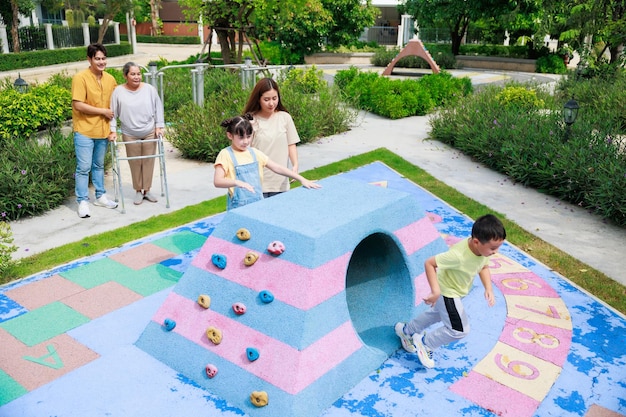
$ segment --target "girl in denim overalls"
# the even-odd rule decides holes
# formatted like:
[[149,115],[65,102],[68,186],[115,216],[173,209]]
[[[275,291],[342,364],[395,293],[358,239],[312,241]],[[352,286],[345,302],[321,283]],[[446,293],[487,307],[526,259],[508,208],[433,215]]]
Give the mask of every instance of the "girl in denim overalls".
[[232,209],[263,199],[262,187],[263,175],[263,166],[276,173],[300,181],[305,188],[320,188],[319,184],[308,180],[287,168],[272,161],[262,152],[250,146],[253,134],[253,128],[250,122],[252,115],[248,114],[224,120],[220,125],[226,128],[226,134],[232,145],[221,150],[216,159],[215,165],[214,185],[218,188],[228,188],[228,197],[227,210]]

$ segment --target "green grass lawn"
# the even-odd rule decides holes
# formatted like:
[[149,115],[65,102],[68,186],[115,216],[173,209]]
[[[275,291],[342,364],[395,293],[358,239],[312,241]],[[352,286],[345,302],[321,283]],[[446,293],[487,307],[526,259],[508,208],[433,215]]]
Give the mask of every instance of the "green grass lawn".
[[[435,195],[463,213],[474,219],[488,211],[493,212],[501,218],[506,228],[508,241],[576,284],[626,315],[626,288],[605,275],[554,247],[525,230],[506,218],[505,214],[495,212],[489,208],[469,198],[431,176],[423,170],[389,151],[382,148],[302,173],[308,179],[320,179],[352,170],[375,161],[381,161],[407,178]],[[225,196],[208,201],[155,217],[124,227],[61,246],[27,258],[14,267],[1,279],[1,283],[5,283],[41,272],[69,262],[107,250],[158,232],[184,225],[224,211],[226,205]]]

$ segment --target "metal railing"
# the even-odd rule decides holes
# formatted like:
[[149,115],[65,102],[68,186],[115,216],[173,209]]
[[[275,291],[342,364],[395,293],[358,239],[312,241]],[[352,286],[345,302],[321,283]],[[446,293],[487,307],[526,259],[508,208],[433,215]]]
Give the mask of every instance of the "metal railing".
[[205,63],[170,65],[158,69],[156,63],[151,63],[146,67],[142,67],[144,70],[144,81],[150,84],[156,88],[162,101],[164,101],[164,87],[163,78],[166,71],[171,69],[180,68],[190,68],[192,88],[192,101],[200,107],[204,107],[204,76],[207,70],[212,69],[235,69],[240,71],[240,75],[242,88],[253,88],[256,82],[257,75],[261,73],[265,76],[276,76],[279,72],[290,69],[292,66],[287,65],[265,66],[253,66],[247,63],[243,64],[219,65],[218,66]]

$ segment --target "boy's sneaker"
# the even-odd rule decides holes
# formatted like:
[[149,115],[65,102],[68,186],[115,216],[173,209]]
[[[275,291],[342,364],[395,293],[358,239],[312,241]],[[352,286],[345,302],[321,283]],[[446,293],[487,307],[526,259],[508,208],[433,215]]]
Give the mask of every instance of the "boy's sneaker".
[[79,202],[78,207],[78,214],[80,218],[89,218],[90,214],[89,205],[87,200],[83,200]]
[[416,353],[416,347],[414,344],[412,337],[404,333],[405,323],[401,322],[397,322],[394,328],[395,333],[400,339],[403,347],[407,352],[412,353]]
[[414,346],[416,346],[418,358],[424,367],[429,368],[434,368],[435,363],[432,357],[434,352],[424,345],[423,340],[424,335],[420,334],[416,334],[412,336]]
[[103,195],[96,199],[93,204],[96,206],[99,206],[107,208],[112,209],[116,208],[119,204],[115,202],[110,200],[103,193]]

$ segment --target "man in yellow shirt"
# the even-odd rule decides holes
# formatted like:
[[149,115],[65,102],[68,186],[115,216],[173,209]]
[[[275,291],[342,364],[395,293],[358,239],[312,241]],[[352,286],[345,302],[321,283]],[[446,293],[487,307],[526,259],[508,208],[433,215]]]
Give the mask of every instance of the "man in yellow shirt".
[[110,130],[110,122],[113,117],[113,113],[110,107],[111,96],[117,84],[114,77],[104,71],[106,67],[106,48],[101,44],[96,43],[87,46],[87,56],[89,67],[75,75],[72,80],[72,114],[75,150],[77,162],[75,177],[75,191],[79,217],[84,218],[90,217],[89,204],[89,174],[95,189],[95,198],[94,205],[114,209],[118,204],[107,198],[104,186],[104,162],[108,141],[115,139]]

